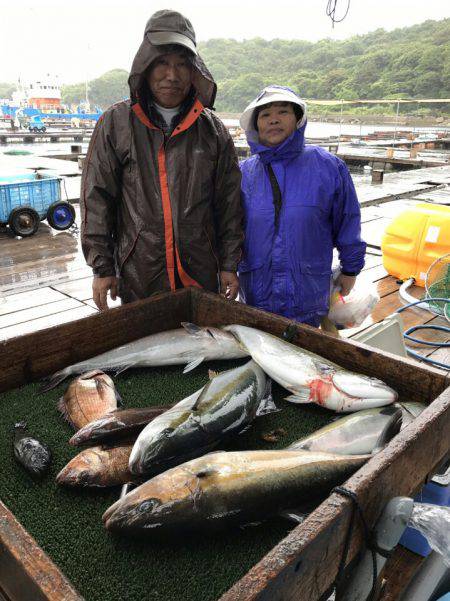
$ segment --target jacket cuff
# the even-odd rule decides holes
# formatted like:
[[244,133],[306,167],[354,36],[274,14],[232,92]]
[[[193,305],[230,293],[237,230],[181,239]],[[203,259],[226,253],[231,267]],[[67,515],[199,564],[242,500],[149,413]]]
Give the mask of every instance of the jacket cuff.
[[341,273],[342,275],[355,277],[358,276],[360,272],[351,272],[346,270],[342,270],[341,268]]
[[93,273],[95,278],[102,277],[116,277],[116,273],[114,268],[108,266],[105,266],[101,267],[93,268]]
[[223,271],[236,273],[237,271],[237,262],[225,262],[220,264],[220,271]]

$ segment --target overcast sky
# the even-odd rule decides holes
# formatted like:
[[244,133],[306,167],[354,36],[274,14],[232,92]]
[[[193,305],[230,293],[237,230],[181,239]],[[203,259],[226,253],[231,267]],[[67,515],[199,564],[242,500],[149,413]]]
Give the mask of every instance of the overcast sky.
[[[368,32],[380,27],[390,30],[415,24],[430,19],[439,20],[450,16],[450,0],[352,0],[347,18],[333,27],[325,12],[327,0],[228,0],[224,2],[213,0],[171,0],[167,2],[143,0],[2,0],[0,14],[0,81],[16,81],[19,76],[23,78],[38,78],[46,73],[58,75],[62,83],[73,83],[96,77],[113,68],[129,68],[142,38],[145,23],[151,13],[162,8],[171,8],[181,12],[191,19],[197,34],[197,39],[202,41],[216,37],[234,38],[240,40],[258,36],[268,39],[278,38],[316,41],[323,38],[341,39]],[[342,13],[346,8],[347,0],[338,0],[337,12]]]

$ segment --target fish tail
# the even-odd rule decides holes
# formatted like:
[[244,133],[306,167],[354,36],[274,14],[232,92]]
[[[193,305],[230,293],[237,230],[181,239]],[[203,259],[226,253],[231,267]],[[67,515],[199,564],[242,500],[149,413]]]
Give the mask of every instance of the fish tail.
[[402,424],[402,411],[399,407],[393,414],[383,429],[376,443],[372,452],[372,455],[376,454],[384,448],[399,432],[401,428]]
[[64,369],[55,373],[47,378],[43,379],[42,384],[40,390],[41,393],[46,392],[53,389],[66,379],[70,375],[70,371]]

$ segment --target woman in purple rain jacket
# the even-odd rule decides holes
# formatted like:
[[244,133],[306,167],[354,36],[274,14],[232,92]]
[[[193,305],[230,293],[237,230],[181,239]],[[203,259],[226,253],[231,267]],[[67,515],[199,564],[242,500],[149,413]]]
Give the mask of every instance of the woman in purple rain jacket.
[[364,264],[365,244],[361,239],[360,207],[346,163],[318,146],[305,146],[306,105],[291,89],[279,86],[268,86],[245,110],[240,119],[253,155],[241,163],[242,179],[242,197],[245,216],[245,240],[242,259],[239,266],[240,298],[248,304],[317,327],[322,317],[328,314],[333,248],[338,250],[341,271],[338,283],[344,296],[350,292]]

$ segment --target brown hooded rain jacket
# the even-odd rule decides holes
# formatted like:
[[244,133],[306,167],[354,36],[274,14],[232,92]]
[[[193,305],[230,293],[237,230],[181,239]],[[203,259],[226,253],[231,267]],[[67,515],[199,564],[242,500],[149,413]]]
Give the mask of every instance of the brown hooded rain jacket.
[[[143,41],[134,60],[129,78],[130,100],[116,103],[102,115],[94,131],[84,166],[80,199],[82,215],[81,241],[86,260],[98,277],[119,276],[119,294],[124,302],[145,298],[159,291],[174,290],[177,284],[176,272],[183,286],[197,286],[217,292],[219,271],[236,271],[243,237],[240,198],[240,173],[232,139],[223,124],[210,109],[214,101],[217,86],[199,56],[194,57],[193,85],[196,92],[196,98],[191,108],[166,141],[163,132],[150,121],[143,98],[147,91],[143,75],[154,59],[162,53],[160,47],[151,45],[147,35],[151,19],[147,24]],[[180,30],[180,19],[174,23],[174,30]]]

